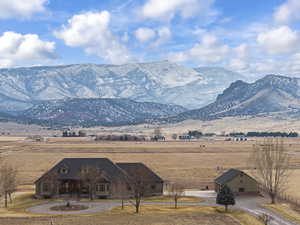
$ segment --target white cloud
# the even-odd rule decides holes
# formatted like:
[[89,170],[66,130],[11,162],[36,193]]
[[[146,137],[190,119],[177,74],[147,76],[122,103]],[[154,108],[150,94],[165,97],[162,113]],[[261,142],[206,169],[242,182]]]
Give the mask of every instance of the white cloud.
[[276,22],[282,24],[287,24],[295,20],[296,20],[300,19],[300,13],[299,15],[300,7],[300,1],[298,0],[287,0],[286,2],[276,9],[273,16],[275,21]]
[[28,18],[32,16],[33,14],[38,13],[45,11],[45,6],[48,2],[48,0],[0,0],[0,17],[1,19],[12,18],[17,18],[21,17],[22,18]]
[[174,62],[185,62],[189,60],[189,57],[187,53],[183,52],[177,52],[173,53],[169,53],[167,57],[169,61]]
[[65,44],[72,47],[80,47],[84,48],[85,52],[90,55],[96,55],[104,59],[105,61],[116,64],[120,64],[125,63],[131,60],[131,56],[126,46],[122,45],[115,36],[112,32],[109,27],[110,21],[110,13],[107,11],[103,11],[101,12],[89,12],[81,14],[74,15],[71,19],[68,20],[68,25],[63,25],[60,30],[55,32],[55,36],[60,39],[64,40]]
[[281,26],[281,27],[269,30],[270,31],[263,32],[258,34],[257,39],[258,44],[264,49],[267,54],[271,55],[275,55],[286,54],[294,52],[300,47],[299,44],[300,38],[298,32],[292,30],[287,26]]
[[229,67],[233,69],[235,71],[239,71],[239,72],[247,70],[249,67],[249,65],[245,60],[237,58],[234,58],[230,60],[230,62]]
[[226,17],[222,19],[217,23],[221,24],[230,23],[233,19],[229,17]]
[[172,19],[176,14],[180,14],[182,18],[189,18],[194,16],[199,13],[206,16],[214,16],[218,13],[212,8],[212,6],[215,0],[174,0],[170,1],[164,0],[148,0],[142,8],[142,14],[145,18],[158,19]]
[[225,59],[228,54],[230,50],[229,46],[224,44],[220,44],[216,36],[211,34],[205,34],[202,38],[200,42],[200,43],[195,44],[192,48],[184,52],[169,53],[168,57],[170,61],[173,61],[178,62],[191,61],[195,62],[201,65],[213,64],[218,63]]
[[246,58],[248,55],[248,45],[246,44],[242,44],[238,46],[239,47],[234,48],[234,50],[238,58]]
[[137,39],[141,42],[146,42],[150,41],[154,39],[156,35],[156,32],[153,30],[149,28],[142,27],[140,28],[135,31],[135,35]]
[[190,49],[189,53],[193,59],[202,63],[206,64],[213,63],[217,63],[224,59],[228,53],[230,48],[226,45],[219,44],[216,36],[208,34],[207,34],[205,35],[204,35],[201,42],[197,44],[191,49]]
[[171,39],[172,34],[171,30],[167,27],[162,27],[158,29],[158,39],[154,44],[154,46],[159,46],[167,42]]
[[20,64],[27,63],[39,63],[44,61],[48,61],[57,57],[57,55],[55,52],[55,42],[49,42],[40,40],[39,36],[35,34],[29,34],[23,35],[18,33],[12,32],[5,32],[0,38],[0,67],[8,67]]

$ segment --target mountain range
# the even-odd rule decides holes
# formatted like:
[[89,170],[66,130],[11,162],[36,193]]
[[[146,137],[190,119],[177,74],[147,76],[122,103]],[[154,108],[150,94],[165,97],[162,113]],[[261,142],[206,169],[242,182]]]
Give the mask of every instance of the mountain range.
[[233,83],[218,96],[215,102],[199,109],[191,110],[182,113],[174,117],[168,119],[169,122],[176,122],[189,119],[198,120],[211,120],[231,116],[256,116],[270,114],[279,112],[289,114],[297,114],[300,110],[300,79],[275,75],[268,75],[261,79],[260,79],[253,83],[249,83],[239,80]]
[[172,123],[187,120],[212,120],[225,117],[246,116],[260,116],[271,115],[280,113],[285,116],[300,116],[300,78],[295,78],[277,75],[268,75],[252,83],[246,82],[243,76],[222,68],[212,67],[191,68],[164,61],[162,62],[119,65],[99,65],[91,64],[5,69],[0,69],[0,121],[10,121],[39,124],[53,126],[113,126],[146,123]]
[[153,119],[170,117],[186,111],[186,109],[180,106],[146,102],[138,102],[126,99],[116,99],[98,98],[94,99],[88,98],[90,99],[70,99],[47,101],[41,102],[37,104],[29,109],[19,113],[16,118],[22,119],[28,123],[33,123],[50,126],[82,126],[86,127],[95,126],[115,126],[136,124],[149,122]]
[[239,79],[246,80],[242,75],[222,68],[212,67],[197,68],[195,69],[173,63],[166,61],[161,62],[145,63],[138,63],[122,65],[107,65],[85,64],[54,66],[43,66],[22,68],[0,69],[0,112],[22,111],[28,109],[41,101],[54,100],[72,98],[124,98],[142,102],[153,102],[167,104],[176,104],[191,109],[199,108],[213,102],[217,95],[230,85],[230,83]]

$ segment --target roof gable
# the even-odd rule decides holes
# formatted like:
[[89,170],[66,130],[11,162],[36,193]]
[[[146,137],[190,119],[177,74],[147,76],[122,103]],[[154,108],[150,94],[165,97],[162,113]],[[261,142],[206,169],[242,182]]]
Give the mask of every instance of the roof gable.
[[242,174],[249,177],[250,178],[254,180],[253,178],[244,172],[236,169],[230,169],[224,173],[220,176],[215,179],[215,183],[218,184],[222,185],[230,181],[236,177],[237,176],[241,174]]
[[42,179],[45,175],[55,171],[59,172],[58,171],[62,168],[68,168],[68,173],[58,173],[58,179],[79,179],[79,175],[82,168],[87,166],[91,167],[95,167],[104,172],[106,177],[111,180],[112,180],[118,177],[119,178],[125,179],[126,175],[123,171],[110,160],[106,158],[64,158],[51,169],[39,178],[36,182],[37,182]]
[[137,170],[142,170],[143,174],[144,172],[146,177],[155,182],[163,182],[163,179],[160,177],[154,172],[152,170],[142,163],[116,163],[116,165],[122,169],[130,176],[134,175]]

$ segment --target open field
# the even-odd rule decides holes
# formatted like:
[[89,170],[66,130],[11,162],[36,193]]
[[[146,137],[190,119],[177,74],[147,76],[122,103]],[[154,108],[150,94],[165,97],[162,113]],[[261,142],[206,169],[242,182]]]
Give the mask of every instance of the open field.
[[[186,188],[213,188],[212,183],[214,179],[222,170],[217,171],[217,167],[224,169],[234,168],[247,169],[248,163],[248,158],[256,141],[252,140],[240,142],[217,140],[204,140],[197,142],[96,142],[92,141],[88,138],[49,138],[47,142],[8,141],[4,139],[0,139],[0,151],[2,156],[12,164],[17,167],[20,173],[20,180],[21,184],[32,185],[34,181],[57,162],[66,157],[106,157],[111,159],[116,162],[143,162],[151,168],[166,180],[178,182],[184,184]],[[300,198],[300,194],[297,188],[300,181],[300,139],[286,139],[285,143],[292,157],[293,174],[290,187],[289,194]]]
[[[250,116],[228,117],[220,119],[208,121],[192,120],[187,120],[179,123],[171,124],[163,124],[159,126],[163,129],[163,134],[169,137],[174,133],[178,134],[182,134],[187,132],[190,130],[200,130],[204,133],[214,133],[221,134],[221,133],[258,131],[274,131],[291,132],[291,131],[300,133],[300,122],[298,118],[293,119],[278,115],[275,114],[271,116],[252,117]],[[86,131],[91,134],[112,133],[127,133],[145,135],[153,135],[153,129],[158,125],[141,124],[139,125],[126,126],[116,127],[103,127],[85,128]]]

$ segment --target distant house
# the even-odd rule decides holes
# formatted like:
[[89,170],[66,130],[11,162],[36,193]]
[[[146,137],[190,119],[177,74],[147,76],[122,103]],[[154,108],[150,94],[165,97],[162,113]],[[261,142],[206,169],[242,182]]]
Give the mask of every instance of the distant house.
[[189,135],[180,135],[179,138],[181,140],[189,140],[193,139],[193,137]]
[[45,138],[39,135],[32,135],[34,136],[29,136],[25,139],[32,141],[38,142],[42,142],[46,140]]
[[236,194],[258,194],[259,192],[259,185],[257,181],[253,178],[244,172],[236,169],[230,169],[217,178],[215,180],[215,191],[218,193],[224,185],[226,185]]
[[[130,179],[137,170],[142,171],[144,176],[148,179],[145,195],[149,196],[156,195],[162,195],[163,191],[163,180],[148,167],[141,163],[114,163],[110,160],[106,158],[65,158],[58,163],[51,169],[40,177],[35,183],[36,189],[36,197],[40,198],[79,197],[88,197],[92,194],[94,198],[112,198],[129,197],[132,195],[132,191],[130,187]],[[93,188],[92,190],[90,181],[94,182]]]

